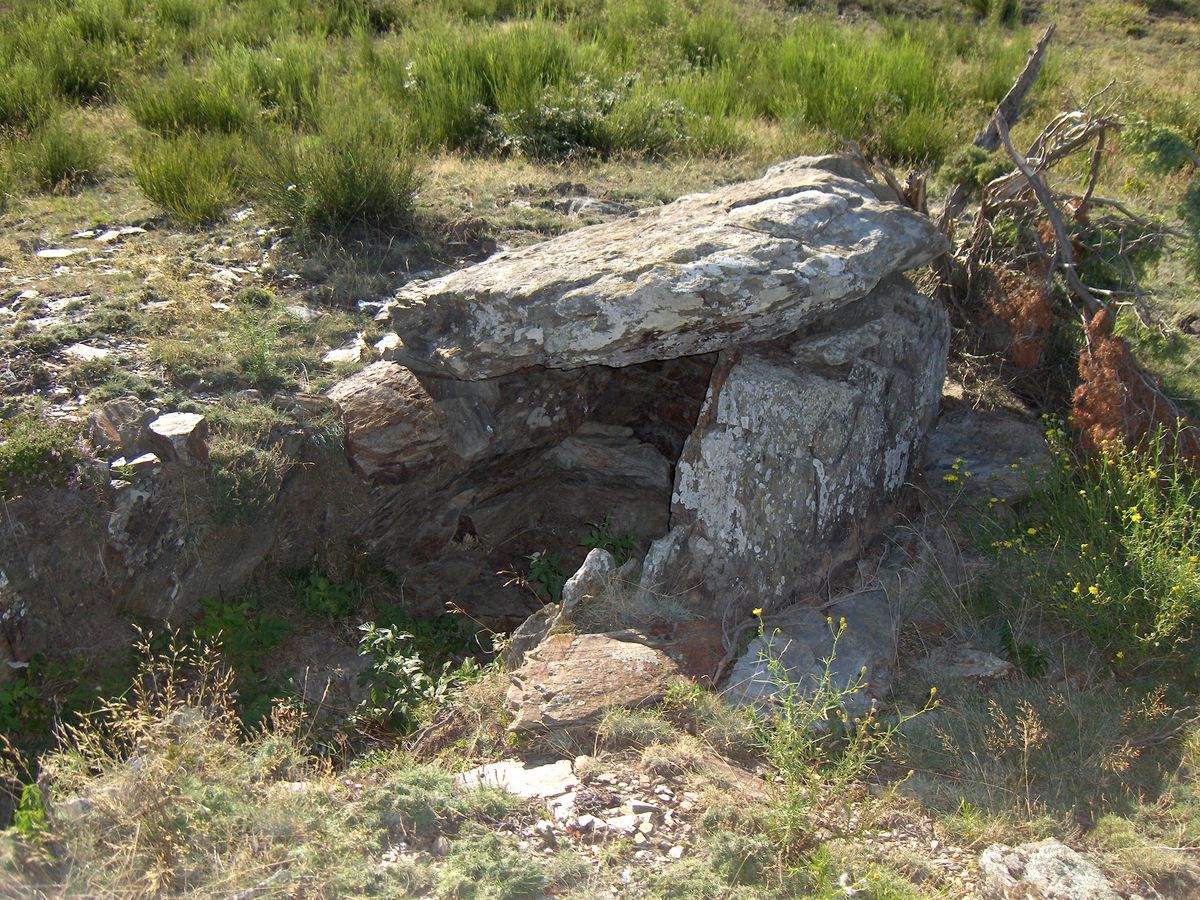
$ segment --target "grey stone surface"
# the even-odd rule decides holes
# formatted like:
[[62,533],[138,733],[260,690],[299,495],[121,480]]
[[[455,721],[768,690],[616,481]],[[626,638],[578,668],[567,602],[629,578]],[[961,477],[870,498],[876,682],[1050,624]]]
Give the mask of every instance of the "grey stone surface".
[[859,304],[821,323],[813,335],[721,355],[694,433],[688,438],[676,470],[670,532],[648,550],[642,582],[646,587],[687,600],[702,615],[744,614],[752,607],[777,610],[811,589],[836,566],[852,559],[881,523],[921,449],[924,436],[937,411],[948,351],[949,331],[945,310],[898,279],[886,282]]
[[1042,427],[1031,417],[1022,417],[1011,413],[973,410],[954,410],[940,418],[930,436],[924,467],[927,492],[943,503],[964,501],[976,504],[991,502],[993,498],[1011,503],[1028,497],[1040,478],[1050,467],[1051,461]]
[[728,698],[741,703],[759,703],[795,691],[797,696],[811,699],[820,688],[846,694],[842,704],[851,714],[864,712],[889,691],[896,660],[896,615],[885,591],[881,589],[851,594],[821,609],[800,604],[763,619],[763,633],[754,639],[732,669],[725,691]]
[[983,900],[1118,900],[1119,895],[1096,865],[1055,839],[1015,846],[992,845],[983,852],[979,861],[979,897]]
[[773,168],[762,178],[683,198],[642,214],[584,228],[534,246],[497,255],[480,264],[402,289],[380,316],[401,340],[387,355],[413,369],[474,381],[537,366],[574,368],[591,365],[617,366],[704,353],[784,336],[868,294],[884,277],[922,264],[944,252],[947,245],[929,220],[898,203],[880,199],[884,192],[844,158],[800,158]]

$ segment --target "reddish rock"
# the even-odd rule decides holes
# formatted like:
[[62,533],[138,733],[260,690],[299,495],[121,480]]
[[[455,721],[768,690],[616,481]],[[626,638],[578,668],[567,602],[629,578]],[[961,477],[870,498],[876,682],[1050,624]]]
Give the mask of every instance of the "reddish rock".
[[594,634],[579,635],[553,634],[527,655],[524,664],[513,675],[505,704],[514,716],[510,731],[544,731],[552,728],[584,725],[593,722],[609,707],[637,708],[658,702],[664,695],[671,677],[680,673],[676,664],[660,651],[644,645]]

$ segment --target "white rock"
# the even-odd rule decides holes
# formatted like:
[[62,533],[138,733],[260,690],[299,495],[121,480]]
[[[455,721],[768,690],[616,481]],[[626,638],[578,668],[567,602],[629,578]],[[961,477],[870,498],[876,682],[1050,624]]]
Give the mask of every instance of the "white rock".
[[322,361],[327,364],[345,364],[359,362],[362,358],[366,345],[360,333],[353,342],[341,348],[331,350],[324,354]]
[[1118,894],[1097,866],[1057,840],[1049,839],[1040,842],[1023,844],[1016,847],[994,844],[984,851],[979,860],[980,881],[979,895],[982,900],[1012,900],[1016,898],[1037,898],[1041,900],[1118,900]]
[[99,243],[112,243],[130,235],[146,233],[146,229],[134,226],[125,226],[106,230],[93,239]]
[[148,432],[150,441],[157,451],[160,458],[167,462],[177,462],[187,465],[206,465],[209,458],[207,442],[208,426],[204,416],[192,413],[175,412],[160,416],[148,424]]
[[66,348],[63,352],[65,356],[74,361],[79,362],[87,362],[105,359],[110,355],[112,351],[108,349],[94,347],[80,343],[76,343]]
[[37,257],[45,259],[57,259],[70,257],[85,252],[83,248],[47,248],[36,252]]
[[506,760],[481,766],[458,775],[461,783],[468,787],[474,787],[487,785],[500,787],[522,798],[548,799],[561,797],[576,788],[579,782],[573,772],[571,761],[566,759],[528,769],[522,760]]

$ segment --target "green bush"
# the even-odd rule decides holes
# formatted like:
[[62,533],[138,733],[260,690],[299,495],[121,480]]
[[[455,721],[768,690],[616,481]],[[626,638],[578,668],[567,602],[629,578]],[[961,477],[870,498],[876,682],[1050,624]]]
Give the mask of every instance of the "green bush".
[[1152,173],[1164,174],[1177,171],[1189,165],[1197,164],[1200,160],[1188,139],[1177,129],[1144,122],[1131,125],[1122,132],[1122,142],[1138,159],[1142,166]]
[[133,159],[133,173],[139,188],[146,197],[161,206],[176,220],[186,225],[195,227],[216,219],[236,201],[239,184],[239,154],[241,146],[237,139],[220,135],[186,133],[172,139],[153,139],[138,149]]
[[479,679],[487,670],[477,665],[471,656],[457,665],[451,660],[444,660],[439,667],[431,660],[424,660],[413,646],[413,635],[369,622],[359,626],[362,633],[358,654],[369,658],[370,666],[359,675],[359,682],[368,688],[368,695],[359,708],[357,716],[360,721],[407,733],[416,729],[428,713],[451,702],[466,684]]
[[256,110],[245,86],[224,78],[213,78],[214,72],[198,73],[176,68],[163,78],[142,82],[127,91],[126,104],[135,119],[141,126],[162,136],[175,136],[187,131],[232,133],[245,130],[255,122]]
[[1190,644],[1200,623],[1200,477],[1182,463],[1169,466],[1160,460],[1161,438],[1147,451],[1110,448],[1079,469],[1072,461],[1062,429],[1052,429],[1049,434],[1057,460],[1016,525],[995,533],[990,546],[1005,565],[1023,570],[1029,596],[1038,598],[1038,608],[1088,635],[1117,666],[1165,659]]
[[33,486],[59,486],[77,481],[83,474],[83,467],[91,461],[80,431],[70,425],[49,420],[35,414],[28,414],[0,423],[0,489],[7,493]]
[[304,137],[285,130],[268,132],[260,137],[253,175],[253,190],[277,218],[293,226],[301,233],[340,237],[360,229],[404,229],[412,224],[414,198],[419,181],[412,156],[397,122],[378,105],[331,96],[323,99],[318,132]]
[[39,188],[46,191],[63,191],[98,181],[100,174],[103,154],[98,142],[86,132],[67,126],[56,120],[41,127],[17,148],[16,155],[18,161]]

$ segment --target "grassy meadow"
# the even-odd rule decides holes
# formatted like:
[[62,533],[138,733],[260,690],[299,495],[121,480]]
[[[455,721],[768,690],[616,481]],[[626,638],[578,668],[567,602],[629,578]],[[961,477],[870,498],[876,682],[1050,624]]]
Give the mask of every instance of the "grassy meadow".
[[[1015,141],[1024,146],[1055,113],[1099,102],[1129,125],[1105,152],[1096,191],[1183,231],[1199,235],[1200,5],[1196,0],[541,0],[0,0],[0,489],[60,482],[89,460],[71,420],[46,428],[45,410],[77,414],[124,395],[209,417],[215,484],[230,522],[251,520],[293,465],[277,438],[291,423],[271,395],[320,390],[367,362],[326,362],[329,350],[377,339],[374,311],[402,283],[588,224],[561,202],[584,194],[637,209],[760,173],[777,160],[856,144],[897,172],[927,171],[933,209],[966,167],[993,163],[964,153],[1049,22],[1059,30]],[[507,735],[500,711],[506,678],[461,616],[415,621],[399,608],[404,591],[367,559],[341,572],[284,573],[249,596],[212,599],[180,635],[149,637],[109,672],[40,658],[0,682],[0,773],[11,795],[0,840],[0,894],[18,896],[844,897],[969,897],[978,853],[989,844],[1055,836],[1090,854],[1124,891],[1179,899],[1200,894],[1200,673],[1193,643],[1200,620],[1200,489],[1195,472],[1137,452],[1114,452],[1079,466],[1055,406],[1044,411],[1055,465],[1020,508],[957,509],[947,524],[974,579],[960,592],[932,577],[923,597],[937,621],[909,642],[956,642],[990,650],[1016,666],[1016,677],[986,688],[905,669],[891,710],[826,735],[808,728],[845,697],[824,696],[786,716],[753,716],[683,682],[655,709],[611,712],[591,733],[540,743]],[[588,789],[639,779],[696,795],[685,856],[666,869],[645,865],[633,840],[530,848],[528,832],[547,810],[499,791],[467,791],[452,773],[514,753],[549,759],[587,755]],[[1139,262],[1155,323],[1123,312],[1118,328],[1182,409],[1200,413],[1200,242],[1184,238]],[[265,663],[302,631],[332,635],[367,659],[368,700],[317,716],[293,684]],[[984,360],[959,354],[951,371],[975,406],[1018,405]],[[305,423],[331,451],[341,449],[338,422]],[[1076,322],[1059,335],[1066,358],[1083,342]],[[1066,182],[1086,177],[1085,159],[1057,172]],[[108,351],[85,360],[66,353],[76,343]],[[98,234],[136,225],[103,245]]]

